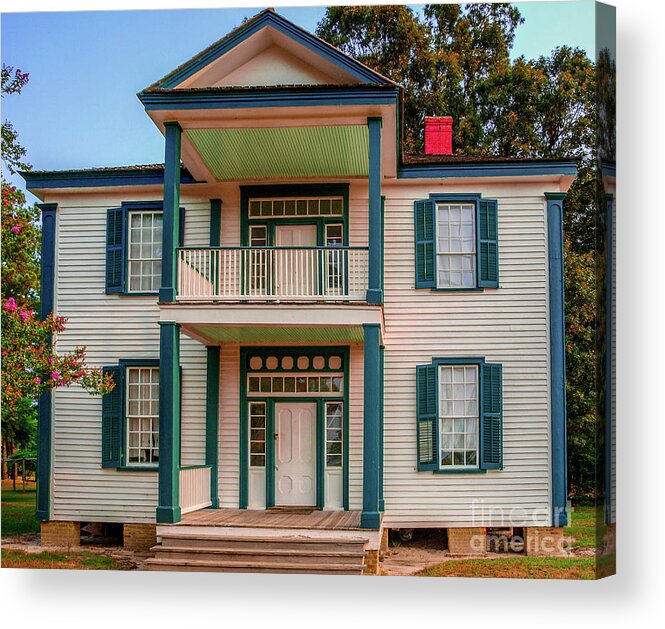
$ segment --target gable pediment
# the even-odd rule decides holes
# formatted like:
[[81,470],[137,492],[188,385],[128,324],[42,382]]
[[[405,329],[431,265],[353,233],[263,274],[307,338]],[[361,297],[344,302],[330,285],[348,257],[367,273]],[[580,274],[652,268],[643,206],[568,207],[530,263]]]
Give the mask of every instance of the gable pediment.
[[341,70],[302,45],[288,38],[270,27],[266,27],[208,65],[178,85],[175,89],[217,87],[252,87],[286,85],[328,85],[358,83],[357,79],[350,74]]
[[231,87],[268,87],[280,85],[385,85],[393,82],[270,10],[266,10],[256,16],[221,40],[190,60],[150,87],[171,90]]

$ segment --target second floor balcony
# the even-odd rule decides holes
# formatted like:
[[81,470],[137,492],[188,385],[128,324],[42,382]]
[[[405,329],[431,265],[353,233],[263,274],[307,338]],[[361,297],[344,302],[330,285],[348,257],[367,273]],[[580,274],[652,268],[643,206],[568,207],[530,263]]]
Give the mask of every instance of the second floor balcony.
[[327,302],[331,301],[366,302],[369,273],[369,247],[334,247],[239,247],[177,248],[177,301],[184,302],[280,301]]

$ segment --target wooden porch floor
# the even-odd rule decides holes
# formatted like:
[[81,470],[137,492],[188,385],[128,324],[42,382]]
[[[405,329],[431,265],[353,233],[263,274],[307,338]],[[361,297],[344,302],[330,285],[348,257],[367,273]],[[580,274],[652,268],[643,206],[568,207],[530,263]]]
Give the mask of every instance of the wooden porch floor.
[[314,509],[309,512],[282,511],[278,509],[272,510],[249,510],[225,508],[221,509],[204,509],[183,515],[181,521],[175,526],[202,526],[293,529],[351,530],[360,529],[360,510],[346,511],[323,511]]

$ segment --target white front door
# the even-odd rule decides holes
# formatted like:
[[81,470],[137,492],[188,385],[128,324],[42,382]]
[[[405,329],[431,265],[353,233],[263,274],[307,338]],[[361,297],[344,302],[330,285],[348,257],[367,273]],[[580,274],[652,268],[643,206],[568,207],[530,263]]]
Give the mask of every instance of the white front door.
[[[318,259],[315,251],[302,250],[298,251],[278,250],[276,254],[276,294],[295,297],[315,295],[318,282]],[[275,246],[280,247],[317,247],[317,225],[277,225],[275,232]]]
[[316,428],[317,404],[312,402],[301,403],[286,402],[275,404],[276,429],[275,480],[275,505],[280,506],[316,506]]

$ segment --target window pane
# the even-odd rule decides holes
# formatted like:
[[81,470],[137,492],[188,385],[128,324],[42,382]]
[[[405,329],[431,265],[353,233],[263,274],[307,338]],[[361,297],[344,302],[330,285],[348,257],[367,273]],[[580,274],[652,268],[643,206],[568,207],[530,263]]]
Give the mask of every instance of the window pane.
[[125,408],[126,416],[126,440],[127,446],[126,459],[127,465],[135,464],[152,465],[157,464],[159,457],[158,431],[159,427],[159,367],[131,367],[126,370],[126,404]]
[[439,287],[461,288],[475,287],[475,249],[476,245],[475,234],[475,204],[438,203],[437,211],[437,279]]

